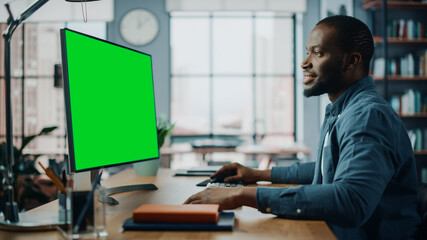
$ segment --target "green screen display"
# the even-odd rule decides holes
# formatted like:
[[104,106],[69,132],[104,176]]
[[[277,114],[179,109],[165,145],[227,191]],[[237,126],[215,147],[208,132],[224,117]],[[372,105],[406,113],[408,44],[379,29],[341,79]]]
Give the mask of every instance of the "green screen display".
[[61,29],[61,41],[66,112],[71,171],[75,172],[144,160],[158,158],[157,132],[151,56],[143,53],[83,34],[67,29]]

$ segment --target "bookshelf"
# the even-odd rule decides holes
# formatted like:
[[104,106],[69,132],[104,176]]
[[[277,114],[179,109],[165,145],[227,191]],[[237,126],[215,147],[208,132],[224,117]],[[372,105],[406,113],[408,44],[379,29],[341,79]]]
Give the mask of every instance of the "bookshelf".
[[417,161],[418,175],[421,179],[421,173],[423,168],[427,168],[427,20],[426,16],[427,6],[427,2],[419,1],[389,1],[385,0],[377,1],[371,1],[366,0],[361,3],[368,14],[368,24],[374,36],[374,41],[376,49],[374,55],[371,68],[371,74],[379,91],[392,106],[405,124],[412,142],[415,148],[414,153]]
[[[408,39],[399,38],[395,37],[388,37],[387,40],[388,43],[391,44],[407,45],[414,44],[427,44],[427,38]],[[382,44],[383,42],[383,37],[379,36],[375,36],[373,37],[375,45],[376,44]]]
[[[392,75],[388,75],[387,78],[388,81],[427,81],[427,76],[408,76]],[[383,81],[384,79],[384,77],[382,76],[373,76],[373,79],[376,81]]]
[[427,155],[427,150],[415,150],[414,153],[416,156],[423,156]]
[[[427,3],[423,2],[407,1],[387,1],[387,9],[392,10],[427,10]],[[363,4],[363,8],[366,9],[376,10],[380,10],[383,8],[382,1],[364,1]]]
[[398,115],[402,118],[424,118],[425,121],[427,121],[427,113],[415,113],[411,114],[403,113],[398,113]]

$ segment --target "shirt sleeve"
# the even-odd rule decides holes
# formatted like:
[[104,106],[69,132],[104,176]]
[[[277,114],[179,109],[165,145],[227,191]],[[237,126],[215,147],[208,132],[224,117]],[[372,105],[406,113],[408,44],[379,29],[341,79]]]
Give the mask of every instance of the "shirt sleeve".
[[[257,206],[260,211],[286,217],[306,219],[321,219],[342,227],[358,227],[368,220],[378,204],[385,189],[395,171],[396,157],[393,151],[396,138],[390,129],[397,126],[389,122],[385,116],[379,111],[370,111],[366,113],[357,113],[342,121],[338,127],[343,134],[336,137],[339,145],[339,157],[332,184],[303,185],[296,187],[276,188],[258,187],[256,195]],[[276,179],[277,170],[272,171],[272,179]],[[288,170],[283,174],[299,172]]]
[[310,162],[306,163],[295,163],[290,166],[286,167],[273,167],[271,171],[271,181],[275,183],[279,183],[300,184],[310,184],[313,180],[315,166],[315,162]]

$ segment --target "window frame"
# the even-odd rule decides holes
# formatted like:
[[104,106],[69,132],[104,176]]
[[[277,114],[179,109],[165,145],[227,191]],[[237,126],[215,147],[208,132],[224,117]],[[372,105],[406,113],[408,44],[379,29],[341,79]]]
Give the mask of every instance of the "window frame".
[[[291,135],[293,140],[296,140],[297,119],[296,108],[297,94],[296,90],[297,86],[296,77],[296,37],[296,13],[283,14],[279,14],[275,16],[264,15],[262,14],[257,15],[258,11],[249,11],[252,25],[252,74],[215,74],[212,66],[214,61],[213,50],[213,22],[212,18],[248,18],[248,16],[234,16],[226,14],[222,16],[218,15],[216,11],[201,11],[203,14],[186,15],[181,12],[175,16],[173,11],[169,15],[170,27],[173,26],[172,22],[174,18],[199,18],[204,19],[209,18],[209,56],[209,73],[205,74],[174,74],[173,70],[173,60],[171,57],[170,72],[170,77],[171,81],[177,77],[185,78],[198,77],[209,78],[209,131],[205,134],[176,134],[173,132],[171,137],[172,141],[178,142],[202,138],[218,138],[251,137],[255,143],[263,138],[265,133],[261,134],[257,132],[257,128],[256,89],[257,78],[261,77],[268,78],[268,77],[272,78],[289,77],[293,78],[293,128],[292,133],[286,133],[286,136]],[[213,79],[219,77],[228,77],[232,78],[237,77],[247,77],[251,78],[253,101],[252,105],[253,111],[253,128],[252,133],[248,134],[241,133],[239,134],[223,134],[214,132],[214,118],[213,109],[214,97],[212,92],[213,90]],[[292,20],[292,38],[293,52],[292,61],[294,66],[291,74],[257,73],[256,66],[256,20],[261,18],[283,18]],[[282,135],[282,133],[278,133],[270,132],[269,135]],[[172,57],[172,47],[168,49]],[[171,36],[172,27],[170,29],[170,38]],[[173,90],[171,90],[169,94],[173,94]],[[171,108],[171,119],[173,118]],[[171,88],[174,86],[171,82]]]

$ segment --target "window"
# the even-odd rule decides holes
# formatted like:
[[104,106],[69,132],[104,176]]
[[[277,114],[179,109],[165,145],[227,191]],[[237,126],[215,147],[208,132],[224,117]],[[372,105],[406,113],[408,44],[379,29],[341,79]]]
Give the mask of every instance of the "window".
[[[63,89],[54,86],[54,64],[61,64],[61,58],[59,29],[64,27],[64,23],[25,23],[19,26],[13,35],[11,43],[11,87],[13,126],[13,135],[14,145],[18,147],[22,144],[22,136],[27,136],[39,133],[43,128],[53,126],[59,127],[52,134],[38,137],[24,148],[26,153],[35,154],[45,154],[54,157],[67,153],[67,148]],[[0,122],[0,143],[6,140],[5,120],[5,93],[4,51],[4,43],[3,39],[0,43],[0,65],[0,109],[1,113]],[[106,26],[104,22],[90,23],[69,23],[65,26],[78,31],[87,32],[102,38],[106,36]],[[6,24],[0,24],[0,28],[2,32],[7,28]]]
[[174,135],[249,135],[280,134],[294,140],[294,15],[275,12],[171,12],[171,92],[172,96],[171,111],[171,121],[176,123]]

